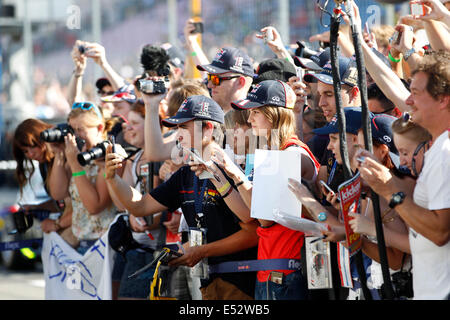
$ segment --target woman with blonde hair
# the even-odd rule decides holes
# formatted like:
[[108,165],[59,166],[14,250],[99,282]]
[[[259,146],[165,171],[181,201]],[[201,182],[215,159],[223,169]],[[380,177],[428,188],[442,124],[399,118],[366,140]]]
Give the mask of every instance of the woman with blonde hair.
[[[248,120],[254,134],[260,139],[259,148],[264,147],[263,139],[270,150],[287,150],[301,152],[301,165],[302,177],[308,181],[314,180],[320,166],[306,145],[296,137],[295,117],[293,111],[296,98],[295,94],[289,86],[281,81],[267,80],[259,83],[250,91],[246,99],[231,103],[233,108],[239,110],[251,110]],[[277,259],[301,259],[301,251],[304,241],[304,233],[289,229],[272,221],[258,219],[260,226],[256,229],[259,236],[258,249],[258,260]],[[258,271],[255,292],[255,300],[286,300],[290,299],[303,300],[308,298],[306,280],[302,274],[301,270],[289,270],[264,270]],[[218,164],[234,182],[237,191],[246,205],[250,210],[251,206],[252,183],[247,180],[242,172],[222,150],[217,148],[211,160]],[[244,223],[252,220],[248,211],[233,211]],[[226,186],[216,185],[220,189]],[[231,198],[235,191],[231,191],[230,198]],[[222,183],[227,181],[225,178]]]
[[87,102],[81,102],[72,104],[72,109],[68,116],[68,123],[72,128],[75,135],[69,133],[64,138],[64,148],[55,148],[55,158],[52,171],[49,178],[50,193],[54,199],[60,200],[67,196],[71,197],[73,210],[72,219],[72,230],[76,238],[80,239],[80,244],[77,250],[80,254],[84,254],[90,246],[106,232],[115,215],[116,209],[113,205],[104,178],[104,159],[97,159],[83,166],[79,163],[77,157],[80,152],[76,138],[84,140],[85,143],[81,150],[83,152],[91,149],[107,139],[107,133],[113,125],[113,121],[104,119],[101,109],[93,103]]

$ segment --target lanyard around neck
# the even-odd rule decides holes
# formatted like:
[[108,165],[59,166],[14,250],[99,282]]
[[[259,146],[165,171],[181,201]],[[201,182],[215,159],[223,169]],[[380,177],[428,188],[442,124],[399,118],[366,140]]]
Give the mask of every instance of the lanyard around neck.
[[204,223],[203,202],[205,192],[208,179],[204,179],[203,182],[202,187],[200,193],[199,190],[199,185],[198,187],[199,178],[196,176],[194,176],[194,186],[193,184],[194,192],[194,201],[195,215],[195,219],[197,222],[197,227],[200,228]]

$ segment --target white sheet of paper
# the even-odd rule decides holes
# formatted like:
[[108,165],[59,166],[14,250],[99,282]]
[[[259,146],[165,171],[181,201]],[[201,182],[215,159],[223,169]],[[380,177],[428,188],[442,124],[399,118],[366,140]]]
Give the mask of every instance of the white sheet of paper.
[[281,211],[292,216],[301,217],[301,203],[288,188],[288,177],[300,181],[301,177],[301,152],[295,151],[266,150],[258,149],[255,151],[254,166],[254,173],[252,197],[251,217],[268,220],[275,221],[274,212]]

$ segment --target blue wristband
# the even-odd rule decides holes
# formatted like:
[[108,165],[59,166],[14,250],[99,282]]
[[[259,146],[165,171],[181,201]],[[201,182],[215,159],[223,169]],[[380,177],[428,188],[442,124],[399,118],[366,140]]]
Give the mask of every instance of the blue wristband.
[[321,221],[322,222],[327,220],[327,214],[324,212],[320,212],[317,217],[319,221]]

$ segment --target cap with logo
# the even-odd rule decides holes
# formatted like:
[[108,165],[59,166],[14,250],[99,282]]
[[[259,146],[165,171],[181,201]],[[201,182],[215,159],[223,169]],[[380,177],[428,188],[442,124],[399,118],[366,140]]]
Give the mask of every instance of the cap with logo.
[[[341,81],[341,84],[346,84],[350,86],[357,86],[358,77],[356,63],[353,59],[345,57],[338,57],[339,68],[339,72]],[[305,81],[310,83],[319,81],[328,84],[333,84],[332,69],[331,62],[332,61],[328,60],[323,67],[321,72],[316,74],[307,73],[303,78]]]
[[100,99],[104,102],[116,102],[125,101],[131,104],[135,103],[137,100],[137,98],[134,91],[134,86],[130,84],[127,84],[118,89],[113,95],[107,96]]
[[395,146],[393,139],[392,124],[398,118],[385,114],[376,114],[370,113],[371,126],[372,134],[372,138],[383,144],[387,145],[390,151],[395,154],[398,154],[398,150]]
[[253,79],[253,84],[259,83],[265,80],[280,80],[288,83],[289,78],[296,76],[296,70],[294,66],[289,62],[284,59],[272,58],[261,61],[257,69],[257,76]]
[[205,65],[197,65],[197,69],[201,71],[205,71],[211,74],[220,74],[229,72],[238,73],[247,76],[254,77],[255,75],[253,66],[251,58],[246,54],[238,48],[230,47],[221,48],[214,58],[211,64]]
[[205,120],[217,122],[223,124],[224,122],[224,113],[221,107],[215,101],[208,97],[201,95],[194,95],[196,96],[191,96],[184,100],[176,114],[172,117],[162,120],[163,125],[167,127],[173,127],[187,122],[193,120]]
[[[346,132],[352,134],[357,135],[358,131],[362,126],[361,107],[346,107],[344,109],[346,124]],[[339,127],[337,115],[335,115],[326,125],[320,128],[313,129],[314,134],[325,135],[339,132]]]
[[[369,117],[371,124],[372,138],[377,141],[388,146],[391,153],[398,154],[398,152],[394,144],[392,128],[391,129],[392,123],[398,118],[384,114],[374,114],[369,111]],[[362,112],[361,107],[346,107],[344,110],[346,122],[346,132],[357,135],[362,126]],[[316,134],[324,135],[339,132],[339,128],[337,116],[336,114],[328,124],[320,128],[315,129],[312,131]]]
[[309,58],[298,57],[298,56],[294,57],[294,61],[297,66],[300,67],[310,70],[317,71],[322,71],[323,66],[330,60],[330,50],[331,49],[327,48],[326,49],[317,55],[313,55]]
[[235,109],[239,110],[256,108],[266,106],[282,107],[290,109],[294,107],[295,102],[295,98],[289,99],[287,92],[290,88],[287,84],[279,80],[265,80],[253,86],[251,91],[248,94],[246,99],[235,101],[230,104]]

